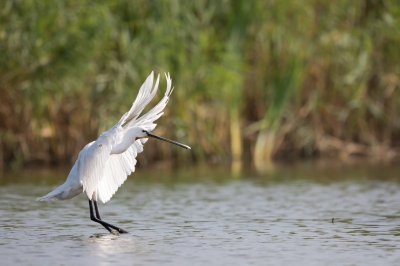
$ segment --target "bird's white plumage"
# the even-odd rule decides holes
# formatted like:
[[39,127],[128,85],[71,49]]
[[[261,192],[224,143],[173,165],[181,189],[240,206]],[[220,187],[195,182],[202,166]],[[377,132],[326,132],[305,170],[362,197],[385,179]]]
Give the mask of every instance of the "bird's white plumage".
[[144,108],[154,97],[157,91],[159,83],[159,75],[154,85],[153,71],[140,88],[138,95],[130,110],[122,116],[118,123],[102,134],[97,140],[86,145],[81,152],[65,183],[45,196],[36,200],[60,200],[69,199],[79,194],[84,191],[89,199],[100,200],[104,203],[111,199],[113,195],[124,182],[129,174],[135,171],[136,159],[137,154],[143,151],[143,145],[147,139],[134,140],[118,154],[112,154],[113,149],[116,145],[121,144],[125,135],[128,130],[139,126],[147,130],[151,131],[157,126],[153,122],[161,116],[172,92],[170,75],[166,75],[167,83],[166,93],[159,103],[146,114],[139,117]]
[[112,143],[111,139],[112,137],[108,132],[104,132],[96,141],[89,144],[82,150],[81,155],[78,159],[76,163],[78,163],[78,170],[79,180],[82,185],[84,190],[90,199],[97,188],[97,185],[102,178],[103,178],[105,166],[107,165],[110,158],[110,154],[112,147]]
[[[153,125],[153,130],[156,125],[152,123],[163,115],[163,110],[167,104],[170,96],[173,90],[171,86],[173,83],[168,72],[168,76],[166,73],[167,88],[164,96],[158,104],[145,114],[140,117],[138,117],[144,108],[150,101],[154,96],[156,92],[159,82],[159,76],[158,76],[155,87],[154,91],[152,92],[144,87],[144,86],[140,89],[138,97],[133,104],[131,110],[122,117],[119,123],[123,124],[128,123],[126,128],[130,128],[133,126],[145,126],[151,128]],[[144,85],[148,82],[149,78],[147,79]],[[152,78],[150,80],[152,85]],[[143,94],[141,92],[143,88]],[[139,96],[141,100],[139,102]]]
[[127,149],[124,153],[119,154],[111,155],[109,160],[104,168],[104,173],[101,180],[99,182],[97,188],[98,199],[104,203],[110,200],[113,195],[118,189],[125,181],[130,174],[135,171],[136,159],[137,153],[143,152],[142,144],[140,140],[136,140],[134,144]]

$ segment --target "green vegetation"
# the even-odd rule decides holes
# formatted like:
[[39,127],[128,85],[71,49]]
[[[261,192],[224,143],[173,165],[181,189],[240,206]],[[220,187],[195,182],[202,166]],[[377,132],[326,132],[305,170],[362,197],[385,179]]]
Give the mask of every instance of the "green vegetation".
[[[254,1],[237,0],[211,1],[202,0],[126,1],[107,0],[99,1],[80,0],[60,1],[4,0],[0,13],[0,161],[14,168],[33,162],[60,163],[73,161],[82,147],[116,122],[130,106],[141,84],[153,69],[156,73],[170,72],[176,89],[156,132],[168,138],[176,139],[193,147],[193,153],[179,152],[175,147],[154,141],[141,158],[142,165],[152,161],[172,159],[182,162],[201,161],[219,162],[232,160],[236,162],[235,171],[239,170],[241,159],[250,158],[260,170],[274,157],[293,157],[323,155],[342,156],[357,154],[391,158],[397,155],[400,133],[400,2],[395,0],[355,0],[324,1],[320,0]],[[166,87],[163,80],[160,89]]]

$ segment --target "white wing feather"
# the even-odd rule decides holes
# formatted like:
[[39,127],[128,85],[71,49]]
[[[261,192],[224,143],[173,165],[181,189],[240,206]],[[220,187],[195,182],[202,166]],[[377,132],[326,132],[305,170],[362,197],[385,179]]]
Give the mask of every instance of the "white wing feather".
[[172,80],[170,77],[169,72],[167,76],[167,74],[165,74],[167,82],[167,88],[164,96],[158,104],[145,114],[139,118],[132,119],[127,125],[128,128],[135,126],[144,126],[149,128],[149,130],[153,130],[156,126],[157,125],[152,123],[163,115],[163,110],[166,106],[169,100],[169,98],[173,90],[173,88],[171,88]]
[[140,141],[136,141],[134,145],[130,146],[124,153],[120,154],[111,155],[109,160],[104,168],[104,176],[100,181],[98,185],[97,189],[99,200],[104,203],[110,200],[113,195],[118,189],[125,181],[130,174],[135,171],[136,159],[137,153],[143,151],[143,148],[139,149],[137,148],[142,145]]
[[159,82],[159,75],[153,88],[153,71],[141,87],[137,97],[129,111],[122,116],[118,123],[109,130],[101,135],[96,141],[89,144],[81,151],[81,159],[78,166],[80,181],[87,195],[90,200],[95,195],[104,203],[110,200],[113,195],[124,182],[131,173],[135,171],[136,159],[137,153],[143,152],[143,145],[148,139],[137,140],[124,153],[109,155],[112,149],[121,139],[126,131],[130,128],[137,126],[145,126],[149,130],[153,130],[157,125],[152,123],[163,114],[162,111],[166,105],[172,92],[171,85],[172,81],[169,75],[166,75],[167,81],[167,89],[165,95],[158,104],[147,113],[139,118],[139,116],[145,107],[155,95],[157,91]]
[[159,74],[158,76],[153,90],[153,71],[148,77],[141,87],[140,89],[137,97],[132,105],[131,109],[121,117],[120,121],[116,124],[121,126],[122,125],[127,122],[134,120],[138,117],[145,107],[154,97],[157,91],[159,83]]
[[103,133],[96,141],[89,144],[85,146],[85,147],[81,152],[80,160],[78,160],[78,171],[79,179],[82,185],[84,190],[90,199],[97,188],[97,185],[103,174],[103,168],[106,164],[110,156],[110,152],[112,147],[110,138],[107,133]]

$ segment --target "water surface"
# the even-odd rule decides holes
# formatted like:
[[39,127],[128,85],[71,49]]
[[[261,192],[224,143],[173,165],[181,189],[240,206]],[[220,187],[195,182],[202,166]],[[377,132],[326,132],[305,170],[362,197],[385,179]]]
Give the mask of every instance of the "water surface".
[[130,233],[118,236],[110,234],[100,225],[90,221],[87,199],[83,194],[70,201],[56,202],[35,202],[34,198],[44,195],[63,182],[66,176],[65,172],[32,171],[6,175],[0,178],[0,251],[1,265],[76,265],[80,264],[99,265],[328,265],[400,265],[400,185],[399,180],[400,168],[395,165],[322,166],[317,164],[303,164],[279,166],[264,175],[249,173],[240,178],[232,178],[227,170],[196,169],[174,172],[137,170],[108,203],[99,206],[103,220],[123,228]]

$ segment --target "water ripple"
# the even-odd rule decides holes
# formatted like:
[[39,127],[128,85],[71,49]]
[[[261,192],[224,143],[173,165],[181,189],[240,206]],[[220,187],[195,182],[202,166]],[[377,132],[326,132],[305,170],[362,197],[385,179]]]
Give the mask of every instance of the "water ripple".
[[399,184],[395,182],[367,182],[341,181],[324,184],[298,180],[291,182],[262,184],[256,180],[234,180],[220,183],[206,182],[178,183],[170,184],[137,182],[133,180],[124,184],[112,201],[100,207],[102,219],[119,225],[131,233],[118,236],[109,234],[100,226],[90,221],[85,195],[66,202],[35,202],[35,198],[48,192],[52,187],[21,184],[10,184],[0,187],[0,255],[3,265],[21,264],[40,265],[48,264],[144,265],[229,265],[268,264],[277,265],[324,265],[333,264],[392,265],[400,263],[400,213],[398,203],[400,196]]

